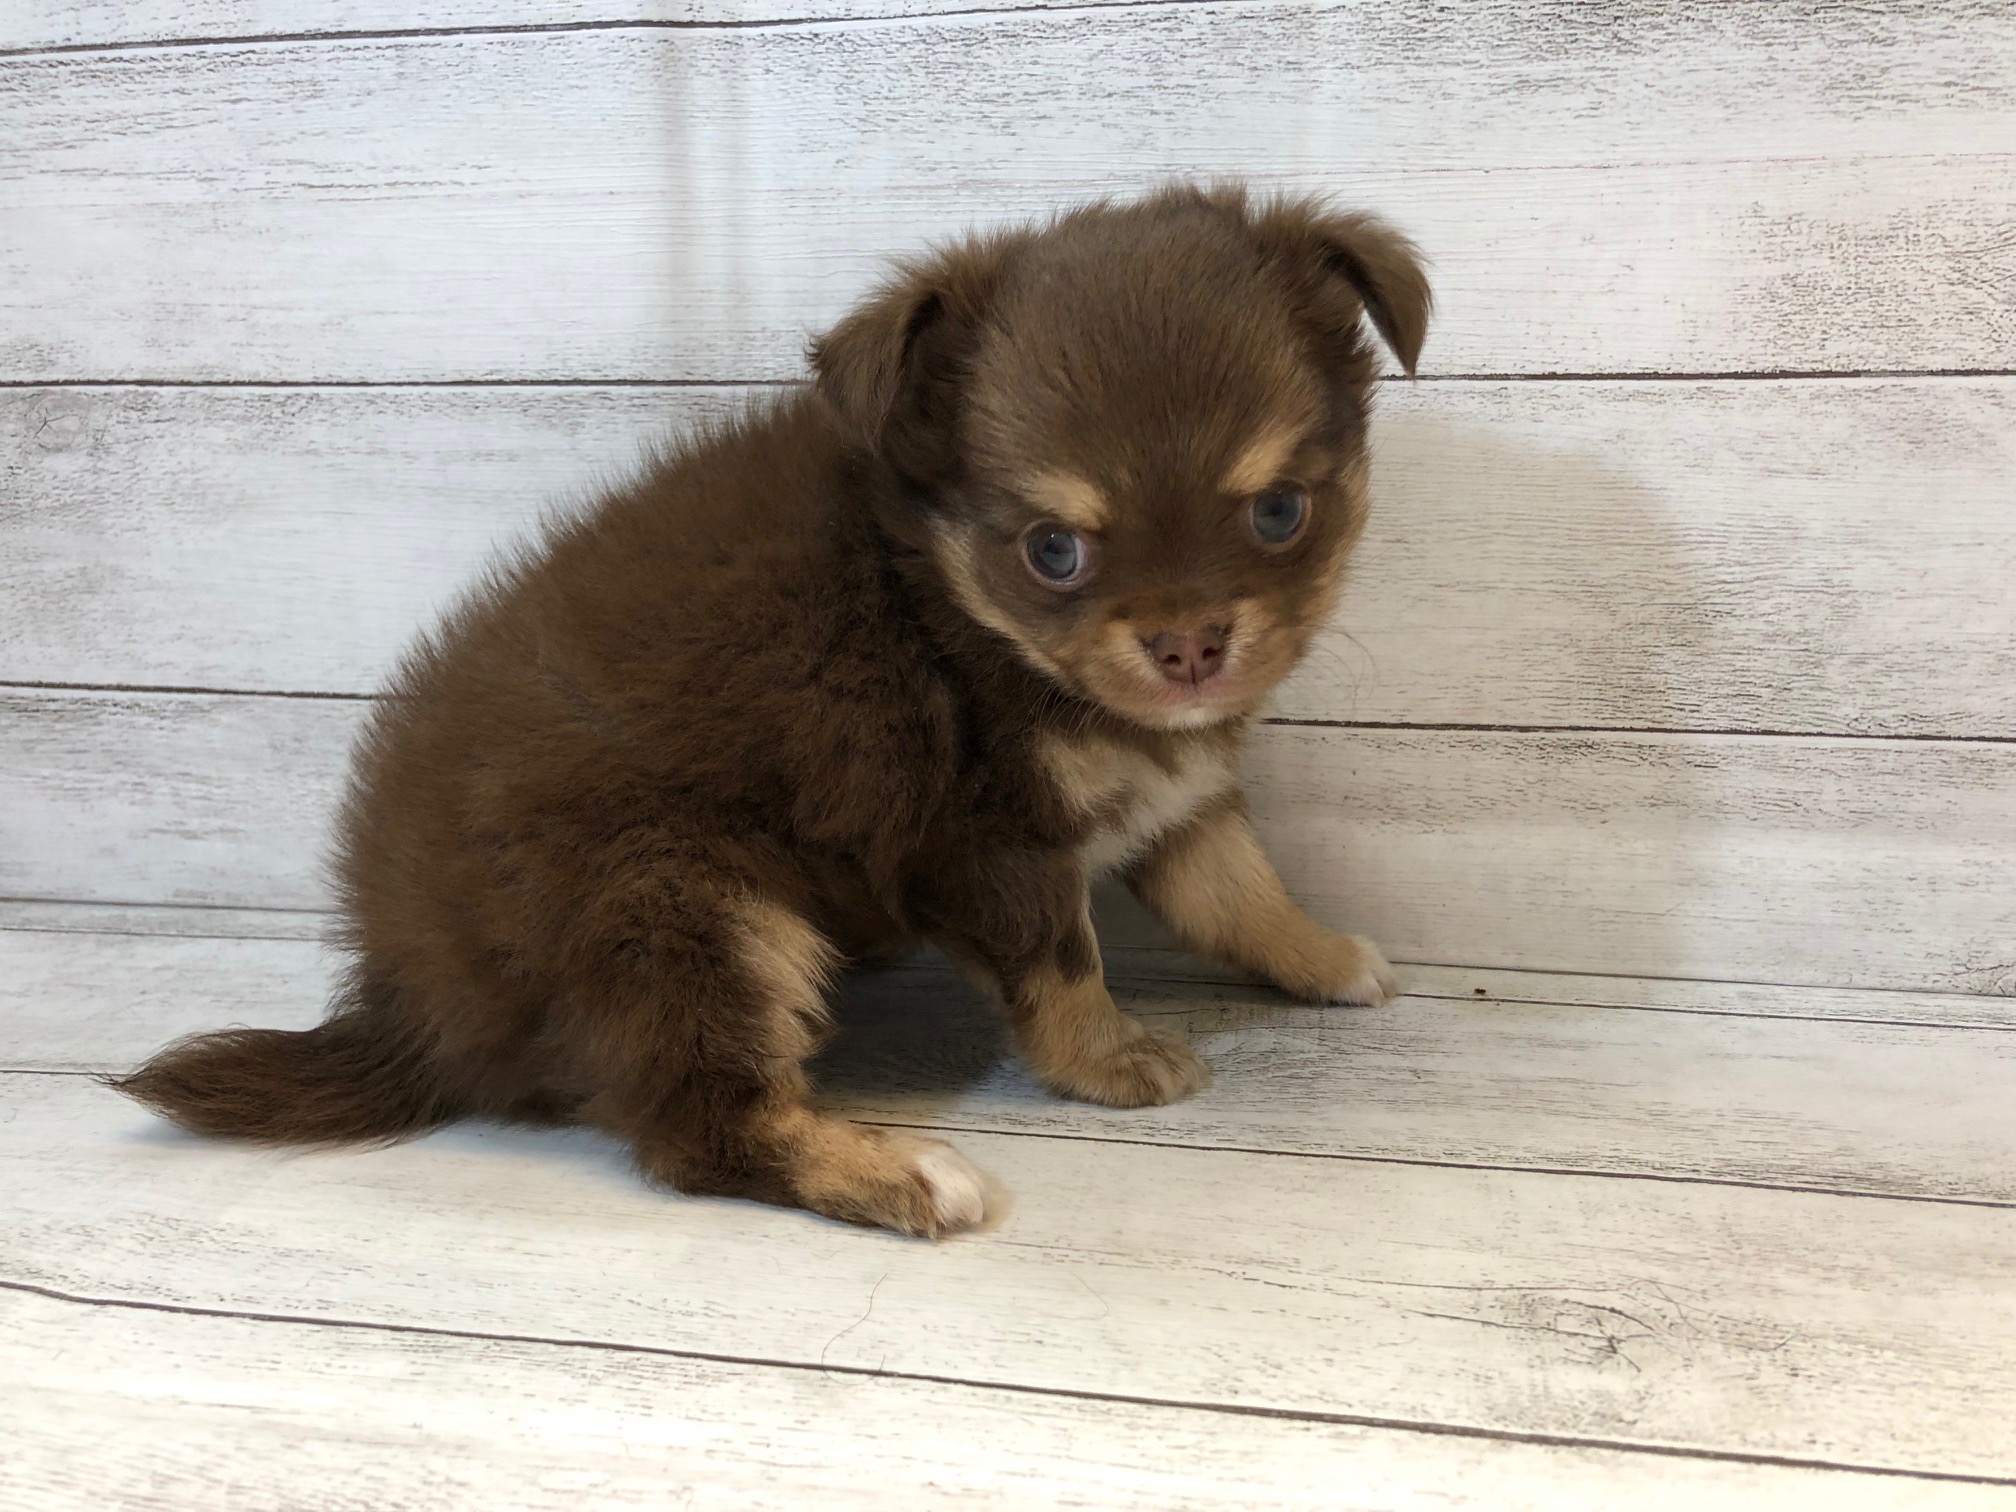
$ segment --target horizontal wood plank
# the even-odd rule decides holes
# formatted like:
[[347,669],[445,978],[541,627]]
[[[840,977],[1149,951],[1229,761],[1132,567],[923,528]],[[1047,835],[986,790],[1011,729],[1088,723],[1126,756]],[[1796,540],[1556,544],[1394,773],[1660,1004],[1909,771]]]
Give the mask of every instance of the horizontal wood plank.
[[[1753,729],[1893,735],[2016,736],[2016,516],[2007,499],[2016,464],[2016,379],[1762,383],[1463,383],[1385,387],[1376,424],[1375,515],[1336,625],[1276,702],[1288,717],[1386,722]],[[23,442],[0,455],[0,485],[17,503],[0,588],[16,610],[0,640],[0,679],[38,682],[368,693],[395,656],[498,548],[635,465],[647,443],[736,410],[764,391],[732,388],[132,389],[0,390],[0,432]]]
[[2016,993],[2010,946],[2016,932],[2016,746],[1743,737],[1335,730],[1273,727],[1257,738],[1246,785],[1265,842],[1290,887],[1331,923],[1367,927],[1402,959],[1826,985]]
[[[1114,979],[1122,1007],[1185,1033],[1217,1071],[1213,1088],[1175,1107],[1121,1113],[1050,1098],[1008,1055],[998,1023],[951,971],[885,972],[853,983],[837,1008],[842,1031],[823,1061],[819,1080],[834,1107],[878,1122],[1386,1159],[1678,1177],[2016,1204],[2015,1027],[1967,1029],[1745,1015],[1717,988],[1702,988],[1697,1001],[1731,1005],[1719,1013],[1635,1011],[1571,1004],[1411,995],[1379,1013],[1303,1007],[1255,986]],[[232,1024],[304,1029],[323,1015],[332,960],[312,942],[63,934],[0,931],[0,1016],[10,1027],[0,1069],[73,1072],[126,1070],[171,1038]]]
[[0,1158],[11,1213],[0,1235],[0,1279],[101,1298],[623,1344],[1065,1391],[1184,1401],[2016,1479],[2016,1378],[2002,1368],[2016,1342],[2016,1211],[1687,1184],[1408,1166],[977,1134],[957,1142],[1015,1193],[1016,1208],[1000,1230],[936,1247],[744,1203],[677,1199],[643,1189],[610,1147],[585,1135],[462,1128],[388,1151],[278,1156],[167,1134],[113,1094],[77,1077],[18,1076],[0,1088],[12,1116]]
[[327,909],[281,909],[187,905],[73,903],[14,899],[0,901],[0,931],[15,933],[103,934],[224,939],[274,939],[319,942],[331,936],[335,916]]
[[1441,314],[1426,359],[1432,373],[2016,368],[2016,310],[2001,295],[2015,277],[2016,156],[1985,150],[2016,139],[2016,17],[1998,6],[1926,5],[1828,13],[1823,46],[1806,7],[1662,3],[1620,30],[1582,7],[1231,5],[929,18],[864,26],[547,33],[183,48],[1,59],[0,377],[15,379],[790,378],[806,337],[857,298],[888,257],[934,237],[1175,175],[1243,174],[1381,209],[1418,235],[1435,260]]
[[17,897],[287,908],[329,907],[320,864],[328,822],[341,788],[348,748],[366,705],[356,701],[203,696],[7,692],[0,695],[0,894]]
[[1626,1504],[1646,1512],[1695,1512],[1701,1505],[1768,1510],[1823,1503],[1842,1512],[1889,1512],[1903,1495],[1921,1512],[2006,1508],[2007,1492],[1989,1487],[1424,1433],[591,1348],[99,1307],[0,1291],[0,1356],[11,1443],[0,1486],[21,1509],[176,1507],[437,1512],[446,1505],[512,1512],[674,1507],[747,1509],[957,1507],[1221,1512],[1409,1506],[1599,1512]]
[[[1507,1004],[1540,1004],[1967,1028],[2016,1029],[2016,1013],[2007,999],[1970,993],[1848,989],[1672,978],[1644,978],[1402,962],[1409,996]],[[300,910],[0,900],[0,932],[322,942],[330,936],[336,917],[326,910]],[[1251,986],[1245,975],[1182,952],[1118,889],[1102,883],[1094,895],[1107,975],[1116,982]],[[927,951],[897,970],[932,973],[944,964]],[[1151,1011],[1137,993],[1134,1012]]]
[[0,16],[0,53],[56,48],[139,46],[154,43],[279,36],[298,37],[367,32],[640,25],[672,26],[798,24],[964,12],[1075,7],[1083,0],[632,0],[589,7],[576,0],[19,0]]
[[[1246,784],[1262,833],[1291,888],[1326,922],[1375,934],[1396,959],[1481,966],[1999,994],[2016,993],[2016,745],[1945,742],[1267,727],[1256,732]],[[240,696],[8,691],[0,696],[0,896],[313,909],[328,905],[317,867],[360,701]]]
[[471,582],[487,558],[534,533],[541,518],[635,472],[652,442],[740,410],[767,391],[747,388],[451,388],[428,389],[69,389],[0,391],[0,433],[25,443],[0,454],[0,487],[17,500],[0,587],[19,608],[0,639],[0,678],[33,681],[195,686],[363,694],[374,692],[409,639]]
[[[2016,1015],[2007,999],[1971,993],[1852,989],[1672,978],[1645,978],[1403,962],[1409,996],[1516,1004],[1530,1003],[1672,1012],[1801,1018],[1965,1028],[2016,1028]],[[229,940],[270,939],[321,942],[330,936],[336,916],[324,910],[0,900],[0,932],[156,936]],[[1093,892],[1107,975],[1117,982],[1252,985],[1245,975],[1181,952],[1123,891],[1104,882]],[[942,965],[928,950],[899,969],[930,972]]]
[[877,1122],[1412,1161],[1683,1178],[2016,1204],[2015,1038],[2005,1029],[1928,1028],[1405,996],[1378,1014],[1305,1007],[1253,987],[1116,981],[1113,996],[1127,1010],[1184,1033],[1214,1070],[1215,1087],[1180,1105],[1132,1115],[1059,1103],[1008,1057],[990,1018],[968,1002],[954,979],[908,977],[866,985],[842,1008],[846,1030],[829,1052],[821,1083],[845,1112]]

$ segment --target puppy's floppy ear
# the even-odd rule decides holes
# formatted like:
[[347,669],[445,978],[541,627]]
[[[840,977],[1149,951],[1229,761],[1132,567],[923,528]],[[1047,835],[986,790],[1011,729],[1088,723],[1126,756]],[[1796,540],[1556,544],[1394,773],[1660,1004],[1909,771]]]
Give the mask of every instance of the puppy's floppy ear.
[[956,416],[957,390],[965,378],[973,344],[989,308],[1005,262],[1027,233],[1013,233],[965,242],[901,266],[897,274],[809,348],[816,389],[847,430],[871,448],[915,455],[922,431],[948,428]]
[[[1409,376],[1415,373],[1432,306],[1432,295],[1418,250],[1409,239],[1373,215],[1329,212],[1319,201],[1281,200],[1248,209],[1250,231],[1271,253],[1284,258],[1304,276],[1313,271],[1347,287]],[[1333,325],[1344,313],[1333,300],[1318,299],[1314,311]],[[1357,324],[1353,310],[1347,324]]]
[[895,403],[902,375],[920,333],[942,309],[942,298],[925,268],[907,268],[811,344],[809,353],[817,391],[852,433],[872,444],[879,439],[884,424]]

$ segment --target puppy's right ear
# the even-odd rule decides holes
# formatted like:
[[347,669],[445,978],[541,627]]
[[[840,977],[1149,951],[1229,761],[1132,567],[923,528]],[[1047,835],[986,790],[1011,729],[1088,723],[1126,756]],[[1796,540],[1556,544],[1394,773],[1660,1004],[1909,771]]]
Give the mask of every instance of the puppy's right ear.
[[968,241],[900,267],[900,272],[809,348],[817,392],[849,434],[907,470],[928,466],[930,457],[944,449],[927,443],[951,440],[974,345],[990,306],[1004,266],[1026,232]]

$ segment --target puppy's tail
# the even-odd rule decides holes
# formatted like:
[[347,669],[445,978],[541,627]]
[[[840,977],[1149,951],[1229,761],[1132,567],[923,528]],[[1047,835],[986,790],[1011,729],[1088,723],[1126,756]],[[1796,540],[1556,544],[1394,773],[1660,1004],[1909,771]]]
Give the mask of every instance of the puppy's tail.
[[307,1031],[235,1029],[189,1037],[165,1048],[133,1073],[102,1080],[191,1132],[271,1144],[333,1144],[397,1139],[454,1119],[462,1112],[431,1066],[416,1024],[399,1013],[390,993],[352,985],[325,1022]]

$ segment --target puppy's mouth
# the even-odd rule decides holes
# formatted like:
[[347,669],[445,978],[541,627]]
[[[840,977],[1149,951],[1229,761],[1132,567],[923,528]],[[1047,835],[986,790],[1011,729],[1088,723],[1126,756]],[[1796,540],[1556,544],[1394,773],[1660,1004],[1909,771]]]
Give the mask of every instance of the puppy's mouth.
[[1142,627],[1121,619],[1108,626],[1097,654],[1080,671],[1097,700],[1119,714],[1154,727],[1195,729],[1249,713],[1275,680],[1266,676],[1253,626],[1240,626],[1237,615],[1227,614],[1221,618],[1143,632]]

